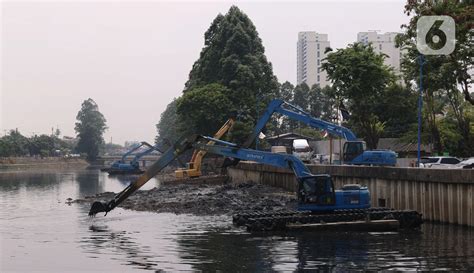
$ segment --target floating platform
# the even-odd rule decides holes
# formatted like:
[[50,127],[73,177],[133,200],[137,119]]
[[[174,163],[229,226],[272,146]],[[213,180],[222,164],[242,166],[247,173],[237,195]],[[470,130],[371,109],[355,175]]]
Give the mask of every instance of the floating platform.
[[402,229],[412,229],[420,227],[423,222],[421,213],[411,210],[396,210],[388,208],[371,208],[369,209],[339,210],[331,212],[317,213],[306,211],[259,212],[253,212],[237,214],[233,216],[233,223],[237,226],[245,226],[248,231],[280,231],[296,229],[337,229],[339,227],[346,230],[387,231]]
[[343,222],[325,223],[307,224],[303,224],[291,223],[286,226],[288,230],[320,231],[324,230],[325,231],[363,231],[380,232],[397,231],[400,227],[400,222],[397,220],[375,220],[371,221],[361,221]]

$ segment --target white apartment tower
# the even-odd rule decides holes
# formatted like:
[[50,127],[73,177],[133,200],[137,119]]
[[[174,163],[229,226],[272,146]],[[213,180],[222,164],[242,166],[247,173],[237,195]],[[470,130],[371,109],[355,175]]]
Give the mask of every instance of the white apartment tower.
[[388,56],[383,63],[394,68],[396,74],[400,75],[400,67],[401,55],[400,48],[395,47],[395,37],[400,33],[393,32],[389,32],[382,34],[380,34],[375,31],[371,31],[367,32],[359,32],[357,36],[357,41],[366,45],[371,43],[374,50],[378,53],[383,53]]
[[317,83],[322,88],[328,85],[327,73],[321,69],[322,61],[326,56],[325,49],[330,46],[327,34],[320,34],[313,31],[298,32],[297,51],[297,84],[306,83],[310,88]]

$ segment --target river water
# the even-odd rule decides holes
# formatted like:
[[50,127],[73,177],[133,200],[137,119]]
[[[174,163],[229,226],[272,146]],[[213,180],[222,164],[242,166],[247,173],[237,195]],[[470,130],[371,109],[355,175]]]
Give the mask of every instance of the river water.
[[[240,228],[233,227],[229,216],[212,216],[206,217],[130,211],[118,208],[105,217],[101,215],[92,219],[87,216],[89,204],[66,204],[67,197],[74,199],[106,191],[118,192],[126,186],[130,178],[112,178],[98,171],[78,170],[60,170],[56,171],[0,171],[0,272],[19,271],[26,272],[37,271],[52,272],[103,271],[124,272],[149,270],[160,271],[270,271],[294,271],[304,269],[318,269],[326,271],[371,270],[474,270],[474,229],[446,225],[425,223],[420,231],[397,233],[362,233],[340,232],[251,234]],[[145,185],[144,190],[160,185],[155,178]]]

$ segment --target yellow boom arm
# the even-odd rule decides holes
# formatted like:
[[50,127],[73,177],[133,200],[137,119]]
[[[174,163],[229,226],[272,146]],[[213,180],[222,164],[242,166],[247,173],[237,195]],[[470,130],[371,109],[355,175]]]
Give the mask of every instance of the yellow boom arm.
[[[194,150],[191,160],[187,165],[187,168],[182,168],[175,171],[176,178],[194,177],[198,177],[202,175],[201,172],[201,166],[203,157],[205,156],[207,152],[203,150]],[[233,125],[235,121],[230,117],[214,135],[213,138],[220,139],[224,134],[228,132]],[[206,145],[214,145],[214,141],[209,141]]]

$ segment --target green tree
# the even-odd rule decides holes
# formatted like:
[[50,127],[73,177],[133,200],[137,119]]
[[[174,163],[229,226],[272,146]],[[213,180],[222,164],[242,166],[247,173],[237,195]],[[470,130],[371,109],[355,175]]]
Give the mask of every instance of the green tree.
[[0,156],[6,157],[15,156],[23,156],[28,155],[28,139],[24,136],[17,130],[11,130],[8,135],[5,136],[0,139]]
[[371,45],[364,45],[360,43],[354,43],[344,49],[340,49],[327,55],[326,62],[322,64],[323,69],[327,71],[328,77],[333,84],[334,92],[333,97],[342,99],[338,103],[344,101],[347,106],[351,116],[349,124],[367,142],[367,146],[372,149],[376,148],[380,136],[383,131],[384,124],[375,113],[375,106],[380,102],[386,87],[394,81],[395,77],[392,70],[388,66],[384,65],[384,55],[376,53]]
[[378,117],[382,121],[385,123],[384,131],[382,134],[383,137],[394,137],[396,138],[404,136],[407,132],[411,130],[413,124],[417,124],[417,92],[408,87],[404,87],[397,84],[392,84],[385,89],[380,101],[374,106],[374,112]]
[[293,101],[293,96],[294,86],[289,82],[287,81],[282,84],[281,85],[279,91],[279,98],[285,101],[289,102]]
[[309,111],[312,116],[317,118],[321,118],[323,110],[324,100],[322,91],[319,85],[315,84],[311,88],[309,92],[308,105]]
[[[258,110],[263,110],[271,98],[277,94],[278,88],[278,82],[273,73],[271,64],[267,60],[264,54],[264,48],[255,27],[249,18],[237,6],[232,6],[226,15],[218,15],[204,35],[205,43],[199,58],[194,64],[185,87],[184,94],[180,101],[181,105],[195,105],[196,100],[207,106],[206,98],[211,105],[217,99],[228,104],[212,110],[214,119],[206,119],[209,123],[207,128],[218,128],[222,122],[222,117],[228,115],[230,110],[240,112],[239,121],[246,124],[241,126],[234,126],[234,130],[246,130],[241,132],[233,132],[233,136],[249,134],[258,115]],[[203,107],[185,109],[182,107],[178,117],[184,128],[196,126],[187,122],[195,121],[194,116],[202,116],[199,112]],[[209,95],[212,90],[220,90],[218,94],[211,96],[198,95],[197,92],[205,92]],[[226,88],[206,88],[211,84],[218,84]],[[187,93],[192,93],[192,96],[187,96]],[[203,127],[197,126],[196,130]]]
[[[256,112],[263,110],[270,99],[278,95],[278,83],[273,73],[271,64],[267,60],[264,54],[264,48],[255,27],[249,18],[237,6],[232,6],[226,15],[218,15],[204,35],[204,47],[201,52],[200,57],[194,64],[183,92],[183,96],[178,99],[180,108],[177,112],[178,102],[170,103],[157,125],[159,139],[167,135],[175,135],[185,133],[214,133],[212,128],[217,129],[231,114],[238,113],[239,119],[233,129],[233,134],[229,134],[236,140],[249,133],[259,113]],[[202,117],[207,122],[206,126],[195,117]],[[205,106],[219,106],[214,109]],[[225,104],[216,105],[216,101]],[[184,107],[190,105],[194,107]]]
[[102,114],[99,111],[98,105],[90,98],[83,102],[81,108],[76,117],[77,121],[75,125],[75,130],[79,139],[78,143],[76,148],[78,152],[82,153],[86,153],[89,160],[93,160],[98,156],[101,145],[104,143],[103,134],[107,128],[106,124],[106,120]]
[[159,123],[156,125],[158,133],[155,141],[158,143],[163,141],[172,142],[180,137],[181,133],[180,130],[180,126],[176,110],[177,108],[177,99],[173,99],[173,101],[168,104],[164,112],[162,112]]
[[293,105],[297,106],[306,111],[309,109],[309,105],[310,89],[306,83],[303,83],[295,87],[293,94],[293,100],[291,101]]
[[47,135],[41,134],[43,135],[38,136],[36,135],[30,138],[28,147],[30,155],[34,155],[49,156],[54,154],[55,146],[56,148],[55,142],[55,138]]
[[[293,94],[295,87],[289,82],[287,81],[280,85],[278,97],[282,100],[288,102],[292,102],[294,93]],[[277,130],[276,134],[281,134],[290,130],[290,120],[286,116],[282,116],[276,113],[275,117],[277,126]]]
[[[307,84],[306,83],[302,83],[302,84],[296,86],[293,90],[292,100],[290,101],[289,102],[305,111],[308,111],[309,105],[310,90]],[[287,130],[294,131],[297,129],[302,130],[300,129],[308,127],[304,124],[293,119],[289,119],[285,116],[285,120],[287,124]]]
[[337,96],[338,92],[337,94],[336,89],[331,86],[327,86],[323,88],[322,87],[320,96],[318,96],[318,99],[321,99],[322,103],[321,108],[322,106],[321,113],[321,119],[328,121],[333,122],[337,121],[338,117],[338,111],[337,109],[339,105],[338,103],[343,99]]
[[[420,16],[429,15],[449,15],[456,21],[456,46],[454,52],[449,55],[439,55],[425,56],[424,73],[422,81],[424,89],[423,98],[424,102],[423,121],[427,124],[423,127],[428,129],[430,133],[429,142],[433,143],[436,152],[442,152],[446,150],[456,150],[459,156],[468,156],[474,154],[474,147],[473,143],[474,133],[471,129],[471,121],[467,113],[474,103],[474,98],[470,89],[472,81],[469,71],[474,69],[472,58],[474,51],[472,35],[472,26],[474,22],[474,6],[472,1],[427,1],[423,2],[409,1],[405,7],[405,13],[411,17],[409,23],[402,26],[405,32],[397,38],[397,44],[407,52],[402,60],[402,70],[407,83],[419,83],[419,65],[417,61],[420,55],[416,47],[416,23]],[[463,147],[454,149],[454,145],[445,146],[449,141],[447,135],[453,136],[452,132],[456,128],[458,136],[462,136],[457,143],[462,143]],[[445,123],[449,120],[450,124]],[[449,117],[445,116],[449,113]]]
[[234,116],[235,110],[233,107],[232,103],[228,98],[228,94],[232,91],[220,84],[215,83],[192,89],[177,100],[177,112],[179,119],[182,123],[187,125],[182,131],[186,134],[196,134],[213,135],[229,117]]
[[[442,58],[445,65],[450,66],[451,81],[453,79],[458,83],[465,100],[474,106],[474,97],[470,89],[473,82],[469,72],[474,68],[474,64],[471,57],[474,56],[474,49],[472,35],[472,29],[474,22],[474,1],[468,1],[452,0],[450,1],[407,1],[405,8],[405,12],[410,18],[408,24],[401,25],[405,32],[397,38],[398,44],[411,53],[419,54],[416,48],[416,28],[417,22],[420,16],[433,15],[447,15],[451,17],[455,20],[456,28],[455,36],[456,40],[456,44],[454,52],[447,56],[443,55],[433,56],[429,57],[433,59]],[[415,64],[413,54],[409,54],[405,60],[405,69],[409,69],[408,65],[411,63],[413,68]],[[407,79],[412,81],[412,78]]]
[[246,96],[255,97],[257,92],[266,93],[274,92],[277,86],[277,82],[272,70],[272,66],[267,60],[264,54],[264,48],[255,27],[247,15],[242,12],[238,7],[232,6],[225,16],[219,14],[214,20],[210,27],[205,34],[205,45],[201,52],[200,57],[195,63],[190,73],[188,82],[186,84],[186,90],[212,83],[219,83],[229,88],[234,94],[235,103],[238,105],[247,103]]

